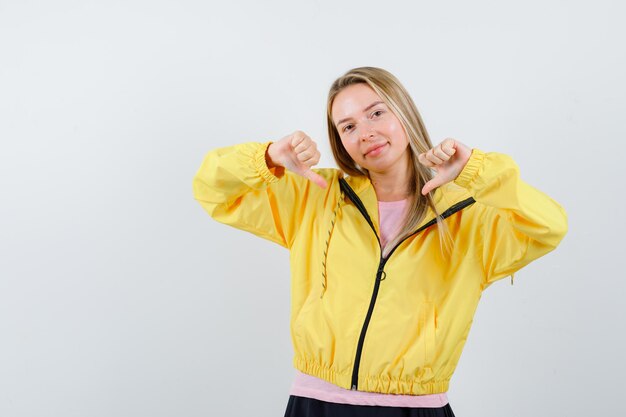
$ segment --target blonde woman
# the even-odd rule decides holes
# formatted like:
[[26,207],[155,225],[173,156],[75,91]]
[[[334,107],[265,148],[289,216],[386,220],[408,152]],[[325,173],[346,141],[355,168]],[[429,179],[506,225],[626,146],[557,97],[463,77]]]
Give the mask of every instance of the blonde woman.
[[555,249],[567,232],[567,214],[557,202],[522,180],[517,164],[508,155],[472,148],[451,137],[433,146],[414,102],[396,77],[381,68],[362,67],[350,70],[333,82],[328,96],[327,119],[330,144],[339,168],[313,168],[321,158],[315,142],[301,130],[274,141],[249,142],[212,150],[206,156],[193,181],[194,196],[215,220],[268,239],[290,250],[291,282],[291,333],[296,373],[284,416],[454,416],[446,395],[482,292],[493,282],[513,274],[525,265]]

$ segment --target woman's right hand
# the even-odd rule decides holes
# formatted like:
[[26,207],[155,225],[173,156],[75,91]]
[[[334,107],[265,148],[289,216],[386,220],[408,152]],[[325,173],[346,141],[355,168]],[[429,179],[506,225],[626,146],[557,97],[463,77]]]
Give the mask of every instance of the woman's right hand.
[[296,131],[269,145],[267,150],[266,159],[268,167],[283,167],[310,180],[322,188],[327,188],[327,181],[321,176],[310,169],[319,162],[320,156],[316,143],[307,135],[301,131]]

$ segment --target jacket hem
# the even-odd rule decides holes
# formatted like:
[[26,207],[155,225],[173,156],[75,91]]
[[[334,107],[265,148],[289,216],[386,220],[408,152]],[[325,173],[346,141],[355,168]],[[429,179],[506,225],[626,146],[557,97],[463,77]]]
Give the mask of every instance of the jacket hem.
[[[449,387],[449,380],[422,382],[415,380],[371,376],[359,378],[359,382],[358,391],[372,392],[384,394],[413,395],[438,394],[447,392]],[[294,367],[303,373],[317,377],[338,386],[350,390],[351,373],[341,373],[298,357],[294,357],[293,362]]]
[[343,388],[349,389],[350,373],[340,373],[328,368],[323,367],[316,363],[310,362],[304,359],[294,357],[293,362],[294,367],[304,373],[310,375],[320,378],[326,381]]
[[379,392],[379,393],[405,395],[417,395],[438,394],[447,392],[449,387],[449,380],[422,382],[418,380],[411,380],[396,378],[369,376],[371,377],[359,378],[360,384],[358,388],[362,391]]

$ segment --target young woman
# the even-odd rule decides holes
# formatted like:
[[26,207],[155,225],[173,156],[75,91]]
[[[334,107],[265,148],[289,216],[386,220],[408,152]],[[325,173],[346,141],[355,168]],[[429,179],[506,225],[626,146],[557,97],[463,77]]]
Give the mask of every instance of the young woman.
[[513,274],[525,265],[555,249],[567,231],[567,214],[557,202],[521,180],[518,167],[509,156],[469,147],[450,137],[433,146],[414,102],[399,81],[387,71],[372,66],[352,69],[331,84],[327,105],[328,131],[333,154],[340,169],[314,167],[321,157],[314,141],[299,130],[277,141],[251,142],[210,150],[193,180],[194,196],[215,220],[250,232],[290,249],[291,275],[291,330],[296,378],[292,386],[285,416],[454,416],[445,394],[466,340],[482,291],[495,281]]

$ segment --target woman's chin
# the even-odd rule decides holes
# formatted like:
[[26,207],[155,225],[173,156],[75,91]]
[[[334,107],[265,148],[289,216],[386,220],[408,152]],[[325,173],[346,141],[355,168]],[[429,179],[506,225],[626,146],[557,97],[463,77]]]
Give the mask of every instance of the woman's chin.
[[390,171],[393,166],[393,164],[385,161],[376,161],[379,163],[369,163],[361,166],[368,170],[368,172],[373,173],[382,174],[387,172]]

